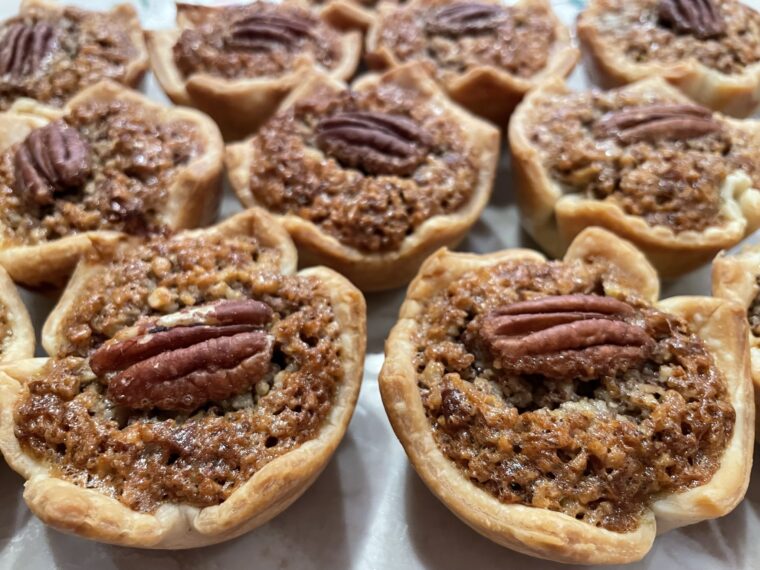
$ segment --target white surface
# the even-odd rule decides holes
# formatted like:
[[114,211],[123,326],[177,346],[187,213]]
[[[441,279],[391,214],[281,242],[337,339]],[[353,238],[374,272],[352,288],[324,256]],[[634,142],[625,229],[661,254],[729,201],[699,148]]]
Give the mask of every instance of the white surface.
[[[399,291],[368,296],[369,354],[359,403],[347,435],[330,464],[310,490],[288,510],[268,524],[236,540],[209,548],[179,552],[150,552],[98,544],[51,530],[30,514],[22,499],[23,481],[0,460],[0,568],[65,568],[171,570],[182,568],[215,569],[388,569],[413,568],[487,570],[494,568],[529,568],[537,570],[569,567],[533,559],[497,546],[460,523],[427,489],[410,467],[387,421],[379,396],[376,377],[382,363],[382,343],[396,316],[404,292]],[[632,569],[663,569],[760,570],[760,472],[757,468],[745,501],[732,513],[722,519],[677,530],[657,539],[652,552],[642,562],[625,567]],[[461,249],[484,252],[519,245],[532,246],[520,231],[509,182],[508,159],[505,159],[489,208]],[[709,268],[705,268],[663,287],[663,295],[709,293]],[[138,1],[145,27],[169,26],[174,13],[170,0],[152,0],[152,7]],[[38,332],[55,299],[24,293]],[[565,22],[571,25],[576,8],[568,1],[553,3]],[[151,75],[142,87],[151,97],[166,102]],[[17,0],[0,0],[0,20],[16,12]],[[226,216],[240,207],[228,192],[222,212]],[[108,1],[78,0],[82,6],[97,7],[108,5]],[[582,71],[577,71],[571,82],[579,88],[586,84]]]

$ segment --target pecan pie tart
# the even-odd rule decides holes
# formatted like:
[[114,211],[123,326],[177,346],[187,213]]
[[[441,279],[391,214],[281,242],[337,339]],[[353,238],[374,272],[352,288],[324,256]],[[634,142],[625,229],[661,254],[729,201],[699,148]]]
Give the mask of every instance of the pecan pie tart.
[[607,88],[654,76],[664,77],[695,101],[714,110],[740,117],[750,115],[760,101],[760,13],[738,0],[591,0],[578,19],[578,34],[591,65],[592,74]]
[[644,557],[658,532],[727,514],[744,498],[750,472],[754,423],[744,312],[728,301],[709,297],[677,297],[659,302],[657,274],[638,249],[605,230],[590,227],[576,238],[562,261],[549,261],[534,251],[514,249],[483,255],[452,253],[443,249],[428,259],[410,286],[397,323],[388,338],[380,385],[386,411],[415,469],[432,491],[462,520],[498,544],[538,557],[563,562],[595,564],[627,563]]
[[106,12],[97,12],[40,0],[22,0],[18,15],[0,23],[0,111],[5,111],[20,97],[30,98],[59,108],[79,91],[104,79],[110,79],[131,87],[138,85],[148,66],[148,56],[136,10],[129,4],[118,5]]
[[221,174],[223,166],[223,143],[217,127],[208,117],[192,109],[160,106],[136,92],[109,81],[103,81],[80,92],[59,110],[28,99],[19,100],[6,112],[0,114],[0,262],[15,281],[34,288],[61,287],[94,234],[117,236],[115,232],[143,235],[196,226],[211,221],[216,214],[221,192]]
[[32,512],[55,528],[100,541],[147,548],[190,548],[230,539],[266,522],[295,501],[320,474],[346,431],[360,388],[366,336],[364,297],[345,278],[324,267],[295,272],[296,252],[284,229],[266,212],[253,208],[209,229],[183,231],[171,237],[131,238],[117,244],[95,240],[93,252],[80,262],[60,302],[43,328],[43,343],[51,358],[26,360],[3,368],[0,374],[0,448],[11,467],[27,479],[24,497]]
[[[735,302],[746,311],[746,316],[749,326],[749,342],[752,376],[754,384],[756,407],[760,406],[760,245],[745,247],[741,252],[733,255],[720,254],[712,264],[712,292],[714,296]],[[756,438],[760,439],[760,415],[756,415]]]
[[476,2],[444,0],[416,0],[403,6],[388,2],[381,5],[367,36],[367,63],[375,69],[392,68],[411,61],[422,62],[455,101],[472,111],[504,126],[511,112],[527,91],[551,77],[564,77],[572,70],[578,58],[578,51],[572,44],[569,32],[558,20],[547,0],[521,0],[509,7],[497,0],[483,0]]
[[661,78],[652,78],[612,91],[571,92],[561,81],[550,82],[528,95],[513,116],[509,133],[520,210],[525,228],[548,253],[559,257],[574,237],[587,226],[602,226],[635,243],[647,255],[663,277],[674,277],[711,260],[721,249],[734,246],[760,225],[760,121],[731,119],[694,104]]
[[499,131],[451,102],[419,65],[411,64],[377,76],[367,74],[350,87],[324,74],[315,73],[287,98],[276,115],[250,139],[227,147],[226,164],[232,187],[245,206],[260,205],[275,213],[289,231],[299,249],[299,259],[304,265],[323,264],[337,269],[363,290],[380,290],[407,284],[425,258],[440,246],[457,244],[479,217],[491,193],[499,151]]
[[27,310],[15,286],[5,270],[0,267],[0,364],[4,364],[33,357],[35,348],[35,333]]
[[338,79],[348,79],[354,74],[361,54],[361,32],[335,28],[316,12],[295,1],[276,4],[262,1],[243,5],[211,7],[177,3],[177,28],[173,30],[149,31],[146,36],[153,71],[164,90],[175,103],[197,107],[211,116],[219,125],[226,139],[239,139],[255,131],[276,109],[286,95],[297,86],[305,70],[320,69]]

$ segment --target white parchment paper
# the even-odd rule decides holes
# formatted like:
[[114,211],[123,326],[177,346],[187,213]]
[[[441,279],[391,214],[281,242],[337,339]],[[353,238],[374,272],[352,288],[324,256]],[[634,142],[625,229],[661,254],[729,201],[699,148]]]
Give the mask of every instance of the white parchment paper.
[[[376,379],[382,363],[383,342],[396,317],[404,291],[368,295],[368,353],[361,396],[348,433],[328,467],[301,499],[273,521],[238,539],[207,548],[175,552],[148,551],[103,545],[51,530],[30,514],[22,498],[23,480],[0,460],[0,569],[63,568],[165,570],[185,568],[232,570],[241,569],[357,569],[386,570],[428,568],[437,570],[546,569],[571,568],[530,558],[497,546],[465,526],[432,495],[413,471],[384,414]],[[760,468],[756,468],[745,501],[732,513],[721,519],[680,529],[658,538],[650,554],[640,563],[629,565],[630,569],[760,570]],[[459,249],[483,253],[514,246],[534,247],[520,229],[510,182],[508,154],[505,150],[493,197],[483,216]],[[171,27],[175,8],[171,0],[135,0],[145,28]],[[663,286],[663,296],[682,294],[709,294],[709,268],[704,268]],[[23,292],[38,334],[56,299]],[[581,0],[554,0],[554,7],[566,24],[572,25]],[[141,87],[151,98],[168,103],[150,73]],[[17,12],[18,0],[0,0],[0,20]],[[222,218],[240,209],[235,198],[227,191],[222,210]],[[72,0],[79,6],[102,9],[116,2],[105,0]],[[578,89],[588,85],[582,68],[571,77],[571,84]],[[750,4],[760,8],[760,0],[751,0]]]

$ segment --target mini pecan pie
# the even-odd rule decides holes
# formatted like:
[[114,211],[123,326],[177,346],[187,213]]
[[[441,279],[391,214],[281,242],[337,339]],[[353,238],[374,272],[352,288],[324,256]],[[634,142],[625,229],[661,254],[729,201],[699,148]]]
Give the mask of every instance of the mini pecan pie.
[[359,392],[366,335],[364,298],[346,279],[326,268],[312,268],[295,274],[296,252],[285,230],[266,212],[253,208],[214,227],[177,233],[173,237],[131,238],[117,244],[95,240],[94,251],[80,262],[61,300],[44,327],[43,344],[51,357],[7,365],[0,374],[0,448],[11,467],[28,479],[23,496],[33,513],[54,527],[92,539],[124,545],[152,548],[186,548],[224,541],[264,523],[296,500],[321,472],[346,431]]
[[664,77],[695,101],[712,109],[740,117],[750,115],[760,100],[760,13],[737,0],[591,0],[578,20],[578,33],[593,69],[600,82],[609,88],[654,76]]
[[[735,302],[745,310],[749,326],[749,342],[752,377],[754,382],[756,407],[760,405],[760,246],[756,245],[745,248],[736,255],[728,255],[720,254],[712,264],[712,292],[714,296]],[[756,414],[756,438],[760,438],[760,415]]]
[[440,246],[457,244],[477,219],[491,193],[499,149],[499,131],[453,104],[419,66],[410,64],[379,76],[365,76],[350,87],[323,74],[313,74],[285,101],[276,115],[251,139],[227,147],[226,161],[231,184],[245,206],[262,205],[279,217],[297,244],[302,263],[331,265],[364,290],[386,289],[407,283],[424,259]]
[[634,242],[665,277],[677,276],[710,260],[721,249],[733,246],[760,225],[760,125],[759,121],[729,119],[696,105],[660,78],[654,78],[607,92],[572,92],[560,81],[548,83],[528,96],[513,115],[509,136],[520,207],[525,228],[546,251],[559,257],[576,234],[588,226],[602,226]]
[[513,249],[482,255],[452,253],[444,249],[429,258],[410,287],[388,341],[379,383],[386,411],[415,469],[434,493],[462,520],[497,543],[534,556],[562,562],[593,564],[627,563],[646,555],[657,533],[727,514],[744,498],[750,472],[754,427],[744,312],[730,302],[708,297],[677,297],[657,302],[659,288],[655,271],[631,244],[597,227],[580,233],[562,261],[548,261],[535,251]]
[[22,0],[18,15],[0,23],[0,111],[5,111],[20,97],[31,98],[58,108],[81,90],[103,79],[111,79],[129,86],[137,86],[148,66],[148,56],[137,14],[130,4],[121,4],[106,12],[95,12],[39,0]]
[[35,349],[35,335],[28,312],[15,286],[5,270],[0,267],[0,365],[32,357]]
[[285,96],[298,85],[305,70],[320,69],[339,79],[348,79],[355,71],[361,52],[361,32],[336,29],[322,17],[297,2],[272,3],[254,2],[249,4],[213,8],[186,4],[177,4],[177,29],[147,32],[146,37],[153,70],[166,93],[176,103],[197,107],[212,116],[219,125],[226,139],[239,139],[256,130],[276,109]]
[[223,144],[217,127],[208,117],[192,109],[162,107],[135,92],[110,81],[104,81],[86,89],[69,101],[63,109],[55,109],[27,99],[18,101],[10,110],[0,115],[0,261],[14,280],[33,287],[61,286],[94,234],[118,231],[141,235],[194,226],[211,221],[215,215],[220,197]]
[[413,61],[423,62],[454,100],[475,113],[490,119],[501,125],[506,123],[511,112],[526,92],[550,77],[563,77],[571,71],[578,58],[577,49],[572,46],[569,32],[556,18],[547,0],[521,0],[511,7],[496,0],[469,2],[445,0],[416,0],[402,7],[392,4],[381,5],[367,37],[367,60],[371,67],[382,69]]

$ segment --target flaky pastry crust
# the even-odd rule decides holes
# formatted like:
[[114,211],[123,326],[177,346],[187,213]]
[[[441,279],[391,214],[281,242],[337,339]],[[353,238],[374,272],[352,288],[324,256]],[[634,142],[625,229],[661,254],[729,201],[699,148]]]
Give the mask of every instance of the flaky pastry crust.
[[[728,255],[723,252],[717,256],[712,265],[712,292],[713,296],[734,302],[744,310],[745,319],[749,309],[760,290],[757,279],[760,274],[760,246],[745,247],[740,253],[733,255]],[[752,377],[754,385],[755,402],[756,406],[760,406],[760,338],[754,335],[750,330],[748,334]],[[760,437],[760,416],[756,416],[756,437]]]
[[[26,479],[24,497],[31,511],[48,524],[60,530],[99,541],[128,546],[158,549],[181,549],[213,544],[233,538],[265,523],[289,506],[311,485],[326,465],[345,433],[357,400],[361,382],[366,341],[366,308],[363,295],[345,279],[328,268],[318,267],[301,271],[300,275],[317,277],[330,297],[340,329],[341,355],[344,374],[328,417],[318,436],[268,463],[221,504],[204,508],[178,504],[164,504],[151,514],[134,511],[115,499],[56,477],[50,466],[25,453],[14,434],[14,411],[18,400],[24,393],[25,382],[40,372],[47,362],[45,358],[23,360],[3,368],[0,374],[0,449],[9,465]],[[267,213],[256,209],[234,216],[218,226],[191,232],[195,234],[255,235],[264,244],[279,248],[282,253],[281,271],[290,274],[295,271],[295,251],[287,235]],[[80,263],[67,289],[45,325],[43,343],[48,353],[55,354],[62,343],[62,321],[70,311],[76,311],[77,296],[88,281],[105,268],[97,259],[98,255],[108,255],[110,244],[102,244],[105,249]]]
[[[414,335],[424,302],[467,271],[498,264],[507,260],[543,261],[541,254],[523,249],[511,249],[484,255],[453,253],[442,249],[427,260],[410,286],[399,317],[386,343],[386,358],[379,379],[383,402],[394,429],[416,471],[437,497],[456,515],[475,530],[499,544],[526,554],[560,562],[591,564],[627,563],[640,559],[649,551],[656,535],[677,527],[725,515],[743,499],[750,473],[754,424],[754,408],[751,400],[746,326],[742,312],[733,304],[720,299],[701,297],[676,297],[656,303],[656,307],[687,320],[710,351],[726,379],[731,402],[736,412],[734,431],[717,472],[706,485],[659,498],[645,512],[638,527],[633,532],[617,533],[582,522],[566,514],[523,505],[505,504],[470,481],[459,468],[442,453],[435,441],[419,394],[413,360],[417,348]],[[564,260],[605,259],[623,271],[617,283],[653,303],[657,302],[658,288],[656,274],[642,254],[629,243],[600,228],[590,228],[580,234],[568,250]]]
[[[106,80],[89,87],[70,100],[63,109],[55,109],[29,99],[18,100],[9,111],[0,114],[0,152],[21,141],[33,130],[65,115],[68,110],[90,101],[128,100],[155,111],[160,119],[188,121],[195,126],[204,149],[199,155],[177,169],[167,190],[167,200],[158,218],[160,223],[170,229],[175,230],[207,224],[216,217],[222,190],[221,183],[223,155],[223,143],[217,127],[207,116],[193,109],[181,107],[162,107],[141,94],[111,81]],[[62,238],[33,245],[0,244],[0,263],[15,281],[29,287],[39,289],[54,289],[63,286],[79,258],[90,246],[93,239],[116,240],[119,232],[100,230],[69,235]]]
[[[219,126],[226,140],[238,140],[252,133],[273,114],[285,97],[299,85],[305,71],[321,67],[309,56],[300,57],[293,70],[278,77],[263,77],[229,80],[206,73],[196,73],[184,78],[174,62],[173,47],[189,23],[183,12],[191,7],[187,4],[177,3],[177,28],[170,30],[145,31],[145,36],[153,72],[167,95],[174,103],[198,108],[212,117]],[[361,35],[359,31],[343,30],[341,34],[341,61],[328,74],[337,79],[348,80],[355,71],[361,55]],[[322,20],[329,21],[321,15]]]
[[[436,101],[446,112],[455,115],[476,150],[472,154],[480,159],[478,184],[467,204],[460,210],[451,214],[434,216],[422,223],[412,234],[405,238],[399,250],[385,253],[366,253],[345,245],[313,223],[293,214],[274,214],[291,235],[299,251],[299,261],[304,266],[324,264],[346,276],[363,291],[376,291],[401,286],[410,280],[426,257],[442,246],[455,247],[465,236],[484,208],[491,194],[499,152],[499,131],[451,102],[419,65],[413,64],[400,67],[383,75],[366,75],[352,85],[353,90],[371,89],[382,80],[389,80],[413,89]],[[240,201],[247,207],[259,205],[249,185],[250,167],[257,159],[249,140],[227,146],[225,159],[229,180]],[[301,85],[283,103],[279,110],[286,109],[318,88],[326,87],[335,92],[347,89],[345,84],[323,74],[314,73],[302,78]]]
[[[531,142],[529,132],[531,123],[540,119],[533,103],[548,94],[563,94],[571,91],[563,81],[554,79],[528,95],[513,115],[509,129],[509,141],[513,159],[512,163],[523,226],[547,253],[560,258],[575,237],[586,228],[592,226],[602,227],[632,242],[643,251],[662,277],[669,278],[678,276],[710,261],[720,250],[734,246],[760,226],[760,190],[754,188],[748,175],[739,169],[727,176],[720,190],[723,203],[722,212],[726,221],[717,226],[711,226],[700,232],[691,230],[676,233],[670,227],[650,225],[642,217],[626,214],[621,207],[611,202],[587,198],[579,193],[565,193],[543,165],[540,150]],[[627,92],[658,93],[675,102],[690,103],[689,99],[661,78],[650,78],[623,88]],[[719,117],[738,129],[758,133],[760,122],[753,120],[741,120]]]
[[749,65],[741,74],[729,75],[709,68],[694,58],[682,60],[676,63],[650,62],[636,62],[625,56],[620,46],[603,36],[595,23],[604,11],[604,0],[590,0],[584,11],[578,16],[577,33],[584,51],[584,55],[592,75],[599,84],[607,88],[623,85],[651,77],[662,77],[693,100],[714,110],[737,117],[746,117],[754,111],[760,102],[760,63]]
[[[569,30],[556,18],[547,0],[519,0],[515,6],[528,6],[533,5],[547,8],[552,17],[556,39],[546,67],[528,79],[519,77],[491,66],[484,65],[472,68],[448,81],[444,82],[443,87],[452,99],[472,112],[505,127],[512,112],[527,92],[549,79],[566,77],[575,66],[579,58],[579,51],[573,44]],[[375,69],[391,69],[403,65],[389,48],[380,43],[381,22],[399,8],[396,3],[384,2],[378,7],[376,16],[369,27],[366,42],[366,58],[370,66]],[[417,3],[424,5],[430,0],[415,0],[405,5],[411,7]],[[488,2],[498,3],[498,0],[484,0]]]

